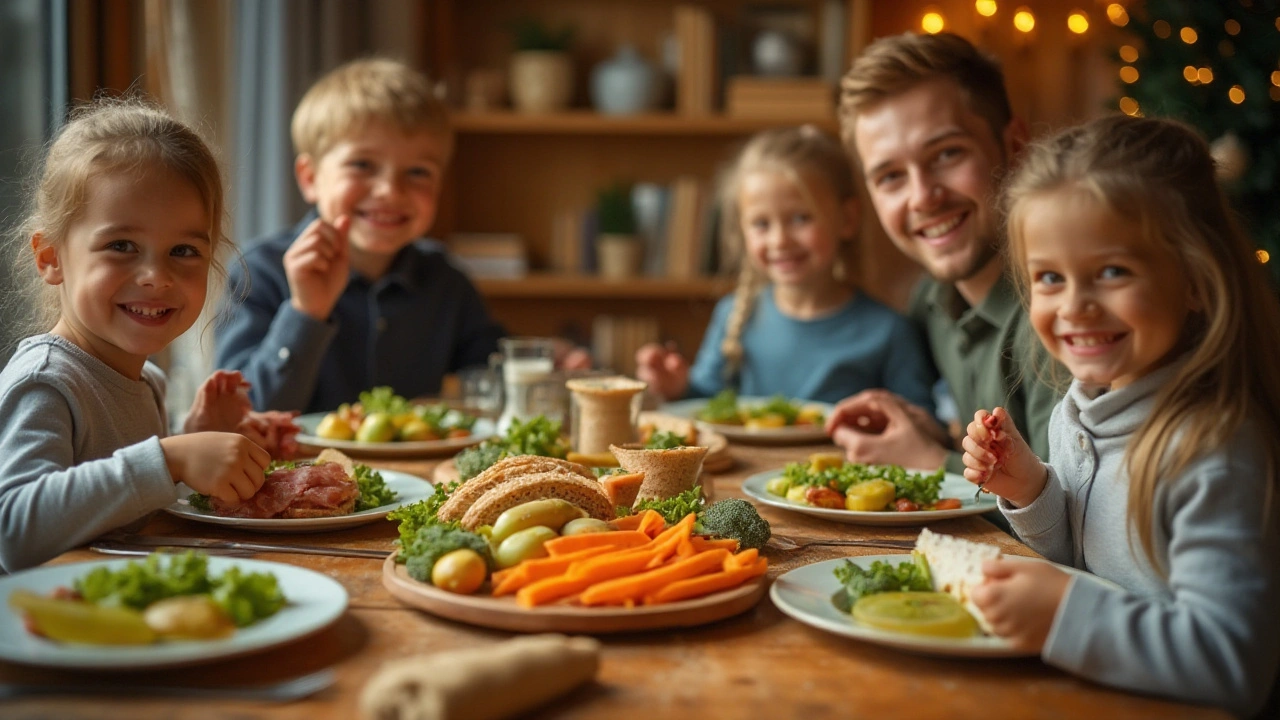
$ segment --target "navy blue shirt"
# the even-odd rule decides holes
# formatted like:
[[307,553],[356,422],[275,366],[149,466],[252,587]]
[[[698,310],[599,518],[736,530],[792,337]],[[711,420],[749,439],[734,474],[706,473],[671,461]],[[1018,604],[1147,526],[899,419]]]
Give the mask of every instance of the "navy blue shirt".
[[865,389],[885,388],[932,412],[934,408],[932,388],[937,376],[919,331],[908,319],[860,292],[835,311],[816,319],[800,320],[786,316],[776,307],[771,286],[759,292],[755,308],[742,330],[743,363],[735,378],[724,377],[725,362],[721,349],[734,299],[728,295],[718,303],[689,377],[688,397],[708,397],[731,385],[743,396],[768,396],[780,393],[790,398],[834,403]]
[[216,330],[216,367],[241,371],[252,385],[250,393],[254,408],[314,412],[334,410],[340,403],[357,401],[360,391],[386,384],[405,397],[439,394],[443,375],[468,366],[485,364],[505,331],[489,315],[479,294],[467,277],[451,264],[442,245],[428,240],[417,240],[399,251],[385,275],[372,281],[352,271],[349,282],[327,321],[319,321],[293,309],[283,262],[284,252],[316,216],[314,211],[293,228],[263,240],[244,254],[244,263],[232,266],[228,284],[229,303]]

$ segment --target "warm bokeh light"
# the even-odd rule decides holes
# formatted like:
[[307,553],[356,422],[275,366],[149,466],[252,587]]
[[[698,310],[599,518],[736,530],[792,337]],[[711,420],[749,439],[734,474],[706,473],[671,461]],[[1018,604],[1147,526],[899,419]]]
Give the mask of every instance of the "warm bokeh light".
[[1138,81],[1139,77],[1139,73],[1137,69],[1131,66],[1123,66],[1119,72],[1120,77],[1123,82],[1132,84]]
[[1018,9],[1015,14],[1013,19],[1013,23],[1016,29],[1024,33],[1029,33],[1034,29],[1036,21],[1035,17],[1029,8],[1023,6]]
[[935,11],[926,12],[922,17],[921,22],[921,27],[924,32],[931,34],[935,34],[942,31],[945,26],[945,21],[941,13]]
[[1189,65],[1184,67],[1183,75],[1186,80],[1191,83],[1194,83],[1198,81],[1198,70],[1193,66]]
[[1201,84],[1208,84],[1213,82],[1214,76],[1212,69],[1207,67],[1203,67],[1198,70],[1197,75],[1198,79]]
[[1271,80],[1272,84],[1276,86],[1280,86],[1280,70],[1276,71],[1273,71],[1271,75]]
[[1087,15],[1082,11],[1077,10],[1068,15],[1067,24],[1070,31],[1077,34],[1083,34],[1087,32],[1089,28],[1089,20]]
[[1124,62],[1133,63],[1137,61],[1139,57],[1139,53],[1135,47],[1130,45],[1124,45],[1119,50],[1119,55]]
[[1129,21],[1129,17],[1127,12],[1123,6],[1117,3],[1113,3],[1108,5],[1106,10],[1108,17],[1112,23],[1118,26],[1125,26]]
[[1183,42],[1187,44],[1194,44],[1198,39],[1198,34],[1192,27],[1183,27],[1180,32],[1180,36]]
[[1235,85],[1229,90],[1228,95],[1231,102],[1235,104],[1242,104],[1245,100],[1245,92],[1241,85]]
[[1273,86],[1269,90],[1269,94],[1272,100],[1275,101],[1280,102],[1280,87]]
[[1121,98],[1119,102],[1119,109],[1126,114],[1132,116],[1138,116],[1140,113],[1140,108],[1138,103],[1135,99],[1126,96]]
[[998,12],[998,6],[996,0],[975,0],[975,9],[977,13],[985,17],[992,17]]
[[1270,257],[1269,252],[1263,249],[1256,250],[1256,255],[1259,262],[1264,264],[1269,262]]
[[1239,22],[1233,19],[1229,19],[1224,23],[1225,31],[1230,35],[1235,36],[1240,32],[1241,28]]
[[1172,28],[1168,22],[1163,20],[1158,20],[1153,25],[1153,32],[1161,39],[1165,39],[1169,38],[1172,32]]

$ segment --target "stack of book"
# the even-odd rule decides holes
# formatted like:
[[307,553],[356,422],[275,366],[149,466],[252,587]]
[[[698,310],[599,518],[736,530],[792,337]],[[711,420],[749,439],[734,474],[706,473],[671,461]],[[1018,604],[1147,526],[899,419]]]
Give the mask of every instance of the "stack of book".
[[612,369],[627,376],[634,377],[636,369],[635,357],[638,350],[645,344],[659,342],[660,338],[659,322],[655,316],[621,316],[599,315],[594,318],[592,329],[592,351],[596,362],[599,367]]
[[518,278],[527,275],[529,264],[524,240],[520,235],[511,233],[454,233],[449,237],[448,244],[450,252],[456,262],[469,276],[477,278]]
[[751,119],[787,121],[826,121],[835,117],[835,93],[834,86],[822,78],[808,77],[772,77],[736,76],[729,78],[726,94],[726,112],[731,117]]
[[715,110],[716,82],[716,25],[710,10],[699,5],[683,4],[675,6],[675,36],[679,51],[679,63],[676,81],[676,108],[678,113],[685,115],[709,115]]

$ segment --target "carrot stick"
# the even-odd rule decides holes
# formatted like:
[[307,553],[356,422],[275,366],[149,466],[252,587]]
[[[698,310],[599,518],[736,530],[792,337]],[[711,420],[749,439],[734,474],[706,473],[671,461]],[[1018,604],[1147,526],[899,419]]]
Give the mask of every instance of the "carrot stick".
[[693,536],[690,541],[697,552],[702,552],[712,549],[724,549],[735,553],[739,549],[739,544],[737,540],[730,538],[715,539],[703,536]]
[[651,538],[643,532],[636,530],[629,530],[562,536],[545,542],[544,547],[552,557],[568,555],[584,549],[598,547],[613,547],[617,549],[623,549],[640,546],[649,542]]
[[642,514],[640,524],[638,529],[646,533],[651,537],[657,537],[666,527],[666,522],[659,513],[650,509],[646,509]]
[[610,563],[593,567],[590,573],[574,572],[548,577],[531,583],[519,589],[516,594],[517,603],[523,607],[531,607],[548,603],[578,593],[599,582],[615,578],[634,574],[644,569],[651,558],[651,553],[610,553],[590,560],[602,559],[616,555],[623,555]]
[[511,568],[494,574],[492,582],[494,588],[492,593],[495,597],[510,594],[531,583],[545,578],[560,575],[574,562],[609,552],[614,549],[609,546],[599,546],[555,557],[541,558],[525,561]]
[[673,582],[653,593],[646,595],[644,604],[662,604],[706,595],[735,587],[751,579],[767,572],[768,563],[766,558],[759,558],[752,566],[738,567],[716,573],[707,574]]
[[609,523],[614,527],[621,531],[626,531],[637,530],[644,518],[644,514],[631,515],[614,519]]
[[633,603],[673,582],[715,571],[721,568],[729,554],[727,550],[719,549],[708,551],[635,576],[619,578],[594,584],[583,592],[579,602],[585,605],[592,605]]
[[751,548],[734,555],[726,561],[725,566],[726,570],[732,569],[736,567],[750,567],[755,563],[758,557],[758,549]]

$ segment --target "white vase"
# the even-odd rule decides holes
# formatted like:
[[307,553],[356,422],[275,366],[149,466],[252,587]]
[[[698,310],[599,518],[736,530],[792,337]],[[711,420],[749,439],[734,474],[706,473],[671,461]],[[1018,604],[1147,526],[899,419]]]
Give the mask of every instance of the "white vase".
[[514,54],[511,61],[510,94],[516,111],[531,113],[546,113],[560,111],[568,105],[572,95],[573,83],[573,69],[570,56],[564,52],[542,51],[522,51]]
[[599,271],[602,276],[608,278],[629,278],[639,274],[641,259],[641,242],[633,235],[601,234],[597,240],[597,258]]

